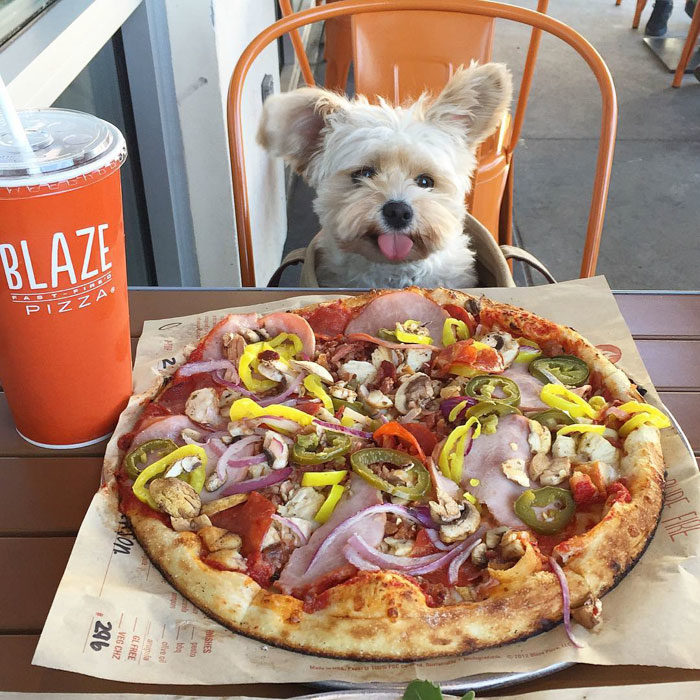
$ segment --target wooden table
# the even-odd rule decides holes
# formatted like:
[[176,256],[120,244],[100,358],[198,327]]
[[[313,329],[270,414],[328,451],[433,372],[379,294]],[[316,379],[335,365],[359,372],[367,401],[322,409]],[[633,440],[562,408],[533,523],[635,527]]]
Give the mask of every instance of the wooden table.
[[[315,691],[303,684],[239,686],[164,686],[118,683],[30,665],[37,641],[85,511],[98,484],[104,444],[66,452],[41,450],[23,441],[14,430],[4,395],[0,392],[0,471],[2,478],[0,493],[0,691],[111,693],[139,692],[208,695],[255,695],[271,697],[291,697]],[[698,458],[700,454],[700,294],[648,293],[620,293],[615,296],[662,398],[681,424]],[[291,295],[286,291],[169,290],[131,290],[131,307],[133,347],[141,333],[143,321],[277,299]],[[550,677],[518,686],[517,692],[556,688],[700,680],[700,671],[634,666],[602,667],[577,665]],[[507,694],[507,690],[491,694]]]

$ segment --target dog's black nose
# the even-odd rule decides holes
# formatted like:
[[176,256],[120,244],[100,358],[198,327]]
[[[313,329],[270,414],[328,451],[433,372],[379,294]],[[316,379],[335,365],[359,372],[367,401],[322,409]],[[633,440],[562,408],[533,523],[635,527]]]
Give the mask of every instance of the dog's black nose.
[[408,226],[413,217],[413,211],[410,205],[403,201],[392,200],[385,203],[382,209],[383,218],[388,226],[393,229],[400,230]]

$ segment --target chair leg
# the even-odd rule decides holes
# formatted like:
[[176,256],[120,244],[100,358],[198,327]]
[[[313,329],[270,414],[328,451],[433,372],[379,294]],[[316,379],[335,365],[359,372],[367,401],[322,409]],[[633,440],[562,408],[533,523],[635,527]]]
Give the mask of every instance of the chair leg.
[[680,87],[684,73],[696,43],[700,29],[700,12],[698,9],[700,2],[696,4],[688,34],[672,84],[674,88]]
[[499,219],[499,244],[512,245],[514,193],[514,168],[512,158],[511,158],[500,208]]
[[642,12],[646,5],[647,0],[637,0],[632,26],[633,29],[637,29],[639,25],[641,17]]
[[623,0],[616,0],[616,6],[617,6],[621,5],[622,1]]

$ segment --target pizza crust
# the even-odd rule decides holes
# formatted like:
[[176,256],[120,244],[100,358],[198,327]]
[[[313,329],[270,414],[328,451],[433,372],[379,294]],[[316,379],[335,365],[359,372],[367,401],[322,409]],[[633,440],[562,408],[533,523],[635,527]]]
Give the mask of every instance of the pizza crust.
[[[178,591],[214,619],[235,632],[291,650],[320,656],[373,661],[408,661],[468,653],[527,638],[557,625],[562,619],[562,594],[555,574],[541,570],[515,583],[502,584],[485,600],[431,608],[416,582],[391,571],[361,572],[354,578],[324,592],[322,608],[305,613],[303,602],[293,597],[265,591],[246,574],[214,569],[201,561],[203,547],[196,533],[173,531],[159,519],[149,516],[130,498],[121,505],[149,558]],[[664,466],[658,429],[647,425],[631,433],[625,441],[626,456],[622,459],[632,503],[615,503],[603,520],[583,535],[572,538],[572,551],[562,566],[569,584],[572,609],[583,604],[588,597],[600,597],[626,575],[645,549],[656,528],[663,501]],[[438,303],[479,303],[484,321],[542,343],[557,340],[588,363],[613,395],[623,400],[641,398],[629,378],[575,331],[543,319],[523,309],[447,289],[427,290],[411,288]],[[385,292],[377,291],[344,300],[346,308],[357,310]],[[329,303],[325,302],[297,310],[305,313]]]

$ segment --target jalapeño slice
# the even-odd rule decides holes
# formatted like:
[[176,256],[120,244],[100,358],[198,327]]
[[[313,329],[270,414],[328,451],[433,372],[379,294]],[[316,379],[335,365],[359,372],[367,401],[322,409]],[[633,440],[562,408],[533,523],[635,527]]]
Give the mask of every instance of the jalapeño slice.
[[[516,383],[512,380],[506,377],[495,375],[478,375],[469,381],[466,386],[465,393],[479,401],[490,401],[497,400],[508,405],[517,406],[520,404],[520,391]],[[501,396],[495,395],[499,391]]]
[[[417,458],[400,451],[386,448],[367,448],[359,450],[351,455],[350,460],[353,471],[376,488],[392,495],[411,500],[418,500],[428,492],[431,482],[429,473],[421,461]],[[404,471],[407,478],[405,483],[393,483],[376,473],[372,467],[386,465]]]
[[326,432],[324,436],[325,446],[321,444],[319,437],[315,433],[307,434],[299,434],[296,438],[292,450],[292,462],[304,465],[314,465],[328,462],[347,453],[351,447],[351,438],[346,435]]
[[142,444],[126,455],[124,463],[127,474],[134,482],[149,462],[155,462],[178,448],[175,442],[169,439],[153,439]]
[[541,357],[532,361],[528,366],[529,373],[543,383],[553,383],[552,378],[567,386],[578,387],[583,385],[589,377],[590,371],[586,363],[579,358],[572,355],[561,355],[552,357]]
[[567,414],[565,412],[555,408],[542,411],[530,417],[544,426],[553,431],[564,425],[570,425],[574,424],[574,420]]
[[550,535],[559,532],[569,523],[575,512],[575,504],[571,494],[567,489],[551,486],[547,486],[536,490],[529,489],[522,493],[515,502],[514,509],[517,516],[537,533]]

